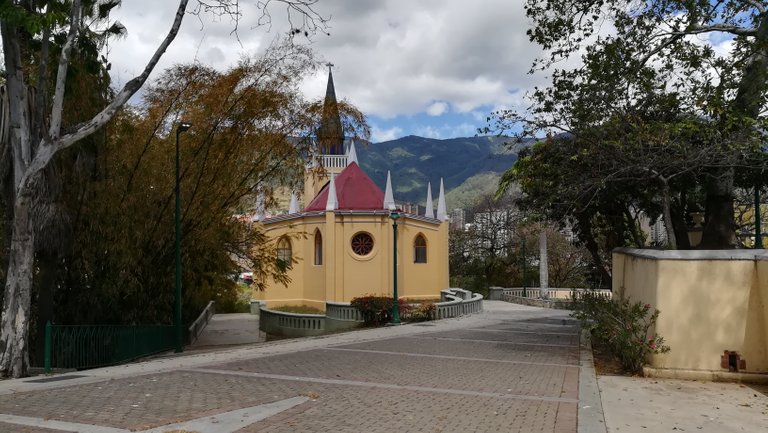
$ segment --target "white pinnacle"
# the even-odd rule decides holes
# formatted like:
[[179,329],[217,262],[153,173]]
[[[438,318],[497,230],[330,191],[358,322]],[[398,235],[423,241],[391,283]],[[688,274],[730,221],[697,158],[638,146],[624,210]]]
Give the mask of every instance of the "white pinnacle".
[[355,148],[354,140],[352,140],[350,146],[347,157],[347,166],[351,164],[353,162],[358,164],[359,165]]
[[440,186],[438,202],[437,209],[437,219],[443,221],[448,220],[448,216],[446,211],[446,207],[444,190],[443,179],[441,178],[440,182]]
[[390,171],[387,172],[387,177],[385,193],[383,205],[384,209],[392,210],[396,209],[396,205],[393,196],[393,192],[392,188],[391,181]]
[[326,206],[326,210],[336,210],[339,204],[338,201],[335,184],[335,174],[331,172],[331,178],[329,182],[329,189],[327,201]]
[[298,200],[295,192],[292,192],[290,202],[288,213],[293,214],[298,213],[299,210],[298,205]]
[[425,206],[426,210],[425,211],[425,217],[432,218],[434,218],[433,200],[432,199],[431,184],[432,183],[428,182],[427,195]]

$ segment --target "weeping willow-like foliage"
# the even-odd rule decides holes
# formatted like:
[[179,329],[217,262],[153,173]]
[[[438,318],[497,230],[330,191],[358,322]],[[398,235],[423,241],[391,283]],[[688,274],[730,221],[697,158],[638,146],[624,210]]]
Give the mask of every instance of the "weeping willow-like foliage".
[[[208,301],[230,302],[238,293],[233,277],[243,268],[253,269],[257,289],[268,279],[286,281],[285,270],[275,259],[274,245],[254,223],[234,216],[240,211],[254,209],[256,192],[264,193],[269,204],[276,186],[297,184],[311,153],[309,137],[318,121],[317,102],[306,102],[298,90],[299,81],[316,66],[308,50],[288,44],[273,47],[261,59],[244,59],[225,73],[197,64],[176,66],[166,71],[147,89],[143,105],[122,113],[108,129],[108,138],[101,160],[104,172],[91,186],[93,193],[83,200],[75,232],[73,259],[62,270],[56,294],[56,316],[58,323],[159,323],[171,321],[174,292],[174,203],[176,126],[183,121],[193,125],[189,131],[180,134],[181,182],[182,283],[185,321],[191,321]],[[362,132],[368,131],[359,112],[344,104],[348,126]]]

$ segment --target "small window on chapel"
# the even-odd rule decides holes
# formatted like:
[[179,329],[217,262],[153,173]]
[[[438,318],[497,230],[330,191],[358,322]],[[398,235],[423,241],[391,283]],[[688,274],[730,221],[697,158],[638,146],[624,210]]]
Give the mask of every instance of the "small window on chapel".
[[283,237],[278,241],[277,248],[277,256],[278,262],[282,265],[290,267],[292,263],[292,250],[290,241],[287,237]]
[[322,236],[319,230],[315,231],[314,246],[314,265],[323,265],[322,248]]
[[414,263],[427,263],[427,248],[426,241],[423,235],[419,234],[416,237],[414,241]]

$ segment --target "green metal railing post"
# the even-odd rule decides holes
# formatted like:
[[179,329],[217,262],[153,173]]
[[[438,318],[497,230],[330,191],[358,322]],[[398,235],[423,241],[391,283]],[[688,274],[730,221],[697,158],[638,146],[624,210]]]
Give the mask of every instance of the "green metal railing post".
[[401,323],[400,320],[398,296],[397,277],[397,220],[400,216],[396,210],[392,210],[389,215],[393,222],[393,297],[392,320],[392,324],[397,325]]
[[755,208],[754,212],[755,218],[755,242],[754,249],[760,249],[764,248],[763,243],[762,236],[760,208],[760,186],[755,184],[754,193],[754,204]]
[[52,361],[51,357],[52,353],[52,325],[49,319],[46,323],[45,329],[44,344],[44,370],[45,374],[50,374]]

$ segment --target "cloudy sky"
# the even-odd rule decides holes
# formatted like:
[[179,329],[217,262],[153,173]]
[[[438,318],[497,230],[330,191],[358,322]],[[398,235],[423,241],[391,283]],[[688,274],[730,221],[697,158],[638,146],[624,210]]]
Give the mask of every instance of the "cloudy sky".
[[[331,35],[316,34],[310,43],[319,58],[335,63],[334,76],[338,97],[347,99],[368,114],[374,141],[383,141],[411,134],[439,138],[473,136],[477,128],[485,125],[486,116],[496,108],[522,106],[526,91],[536,84],[544,84],[545,77],[526,74],[533,60],[541,52],[538,47],[529,43],[525,34],[528,25],[521,0],[480,0],[473,2],[454,0],[380,0],[372,1],[320,0],[316,6],[318,12],[331,18],[328,31]],[[182,62],[198,61],[223,69],[233,64],[245,53],[257,53],[288,30],[285,10],[280,3],[274,3],[271,10],[273,21],[271,29],[255,26],[261,13],[253,7],[255,0],[241,0],[242,15],[238,33],[240,41],[232,34],[234,23],[228,18],[187,16],[177,39],[168,50],[157,70]],[[139,73],[169,28],[178,2],[167,0],[123,0],[123,6],[112,14],[128,28],[127,38],[110,43],[110,60],[113,64],[113,77],[121,83]],[[307,78],[302,87],[309,98],[321,97],[325,90],[327,72],[321,69],[315,76]]]

